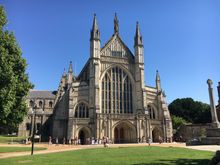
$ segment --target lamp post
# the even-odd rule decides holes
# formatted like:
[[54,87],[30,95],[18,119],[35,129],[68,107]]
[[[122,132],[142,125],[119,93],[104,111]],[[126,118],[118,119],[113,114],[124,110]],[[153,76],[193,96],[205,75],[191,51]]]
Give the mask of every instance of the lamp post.
[[145,107],[145,113],[147,122],[147,126],[146,127],[148,131],[148,138],[147,136],[148,140],[149,142],[149,140],[151,137],[150,133],[151,135],[150,128],[150,124],[149,111],[147,107]]
[[33,120],[34,120],[33,123],[33,129],[32,138],[32,142],[31,155],[33,155],[34,147],[34,143],[35,131],[36,117],[36,112],[37,106],[35,103],[32,110]]

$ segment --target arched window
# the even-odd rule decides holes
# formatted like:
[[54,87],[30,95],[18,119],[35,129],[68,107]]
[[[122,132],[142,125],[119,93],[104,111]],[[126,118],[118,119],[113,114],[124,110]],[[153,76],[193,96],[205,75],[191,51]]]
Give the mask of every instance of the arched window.
[[52,108],[53,104],[53,102],[51,100],[49,103],[49,107]]
[[148,108],[150,119],[156,119],[155,111],[153,107],[149,105],[148,104]]
[[102,105],[102,113],[115,113],[119,114],[128,113],[133,113],[132,94],[132,84],[130,79],[126,73],[125,74],[124,70],[118,67],[114,67],[114,68],[109,69],[102,79]]
[[34,104],[33,100],[30,100],[29,105],[31,107],[35,106],[34,105]]
[[78,104],[75,110],[75,118],[89,118],[89,111],[88,106],[87,106],[83,103],[79,103],[81,104]]
[[26,130],[31,130],[31,124],[30,123],[26,123]]
[[43,103],[41,102],[43,101],[39,101],[39,108],[42,108]]

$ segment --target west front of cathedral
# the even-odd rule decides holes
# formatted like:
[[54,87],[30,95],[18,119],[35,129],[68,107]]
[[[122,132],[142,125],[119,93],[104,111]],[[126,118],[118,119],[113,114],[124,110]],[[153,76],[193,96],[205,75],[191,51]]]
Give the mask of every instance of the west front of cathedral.
[[134,39],[134,53],[132,53],[122,40],[119,34],[119,26],[117,17],[115,14],[114,23],[114,32],[112,36],[102,48],[100,45],[100,33],[95,15],[94,18],[90,38],[90,57],[78,76],[73,75],[72,63],[71,62],[67,73],[63,73],[58,89],[55,93],[48,91],[30,91],[27,101],[29,108],[28,115],[19,127],[19,135],[30,136],[33,132],[33,108],[36,112],[36,134],[40,135],[42,139],[48,139],[49,136],[60,139],[80,139],[80,144],[86,144],[88,138],[99,140],[104,137],[108,137],[109,141],[113,143],[124,143],[147,142],[150,138],[153,142],[157,142],[161,139],[165,142],[172,142],[172,126],[171,119],[166,100],[165,95],[161,87],[160,77],[158,71],[156,74],[156,87],[146,86],[144,82],[145,77],[144,72],[144,49],[138,22],[136,25],[136,31]]

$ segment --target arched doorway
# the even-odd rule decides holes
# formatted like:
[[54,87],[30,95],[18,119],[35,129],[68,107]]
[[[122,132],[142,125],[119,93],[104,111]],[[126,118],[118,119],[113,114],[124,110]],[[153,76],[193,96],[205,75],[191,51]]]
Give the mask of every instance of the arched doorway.
[[82,145],[89,144],[88,141],[88,140],[90,137],[90,130],[89,132],[88,128],[84,127],[85,128],[81,128],[79,131],[78,135],[79,143]]
[[136,132],[135,127],[131,124],[126,122],[122,122],[117,125],[116,126],[114,129],[114,143],[132,143],[136,142]]
[[157,127],[155,127],[152,132],[152,136],[153,142],[159,142],[161,139],[162,138],[160,129]]

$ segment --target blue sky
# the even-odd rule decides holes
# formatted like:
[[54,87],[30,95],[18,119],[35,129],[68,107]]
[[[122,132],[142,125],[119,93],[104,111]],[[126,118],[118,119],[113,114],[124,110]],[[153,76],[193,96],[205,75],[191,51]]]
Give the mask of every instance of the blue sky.
[[113,23],[114,13],[117,12],[119,23],[119,28],[120,36],[133,53],[135,27],[136,21],[139,21],[141,32],[143,37],[145,65],[145,81],[147,85],[155,86],[155,76],[157,68],[161,76],[162,88],[166,91],[168,103],[172,102],[175,98],[192,97],[193,99],[209,103],[208,92],[206,81],[210,77],[214,83],[215,101],[217,105],[217,91],[216,87],[219,80],[220,72],[220,0],[135,0],[131,1],[127,0],[109,0],[104,1],[90,0],[83,0],[79,1],[67,0],[58,1],[54,0],[21,0],[17,1],[11,0],[0,0],[0,4],[4,6],[7,13],[8,21],[7,29],[13,31],[23,52],[23,57],[26,58],[28,65],[27,71],[32,82],[35,86],[35,89],[44,90],[57,90],[63,69],[68,67],[69,61],[73,61],[74,74],[78,74],[89,57],[89,43],[90,31],[92,24],[93,14],[96,13],[101,34],[101,45],[104,45],[113,33]]

